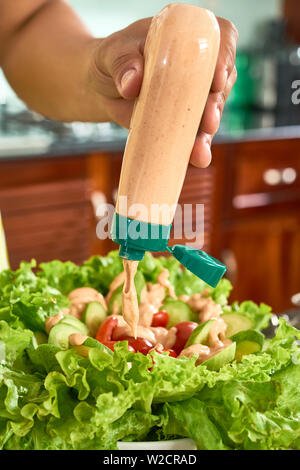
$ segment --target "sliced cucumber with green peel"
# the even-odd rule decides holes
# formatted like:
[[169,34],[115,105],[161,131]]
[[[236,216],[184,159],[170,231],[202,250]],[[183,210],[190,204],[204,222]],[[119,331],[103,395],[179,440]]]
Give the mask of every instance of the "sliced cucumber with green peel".
[[221,350],[221,351],[204,362],[200,365],[204,365],[210,370],[216,371],[220,370],[223,366],[231,362],[235,359],[236,347],[236,343],[233,342],[233,343],[226,347],[226,348]]
[[110,298],[108,305],[108,310],[109,314],[115,313],[122,314],[122,295],[123,285],[121,285],[113,292]]
[[241,331],[252,329],[254,326],[252,320],[247,317],[246,316],[235,313],[226,313],[221,316],[222,320],[223,319],[227,326],[226,337],[229,338],[237,333]]
[[100,302],[94,301],[95,302],[90,302],[87,306],[82,316],[82,320],[86,325],[88,328],[90,334],[94,337],[96,334],[99,327],[105,320],[107,316],[107,312],[106,310]]
[[245,330],[247,331],[242,331],[234,335],[230,339],[236,343],[236,350],[235,359],[240,362],[243,356],[261,351],[264,343],[264,335],[260,332],[256,330]]
[[74,316],[66,314],[63,317],[58,323],[59,324],[63,324],[73,326],[77,331],[75,332],[80,332],[81,334],[86,335],[88,334],[88,329],[87,325]]
[[210,329],[214,321],[215,320],[209,320],[195,328],[191,334],[184,348],[186,348],[194,344],[200,344],[207,345],[208,337]]
[[82,334],[82,331],[76,328],[74,325],[61,322],[59,322],[51,328],[48,339],[48,343],[59,347],[63,349],[68,349],[69,345],[69,336],[74,333],[78,333]]
[[170,297],[164,301],[161,310],[167,311],[169,315],[169,321],[167,325],[167,329],[179,323],[187,321],[193,321],[194,316],[192,311],[188,304],[180,300],[174,299]]
[[40,331],[36,331],[34,334],[34,335],[36,342],[37,345],[44,344],[46,344],[48,342],[48,338],[46,334],[44,332]]
[[101,350],[111,355],[114,353],[108,348],[100,342],[93,338],[89,337],[80,345],[73,345],[72,348],[75,349],[78,354],[84,357],[89,357],[89,352],[91,348],[96,348]]

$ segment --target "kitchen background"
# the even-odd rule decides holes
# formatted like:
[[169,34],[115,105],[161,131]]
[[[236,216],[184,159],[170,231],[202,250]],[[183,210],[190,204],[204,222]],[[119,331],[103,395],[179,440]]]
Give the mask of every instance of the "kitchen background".
[[[300,2],[296,0],[202,0],[184,2],[208,8],[232,21],[239,30],[240,37],[237,58],[238,79],[225,110],[220,130],[214,140],[212,165],[204,170],[189,167],[180,202],[193,204],[205,203],[205,249],[228,265],[228,276],[234,286],[231,300],[251,299],[268,303],[279,313],[293,308],[292,298],[300,289],[300,106],[291,96],[297,91],[291,87],[300,77]],[[104,202],[114,203],[127,131],[112,123],[92,124],[77,123],[67,124],[47,120],[29,110],[16,96],[0,72],[0,208],[5,229],[11,266],[15,268],[21,260],[35,259],[39,262],[56,258],[80,263],[94,253],[104,254],[114,246],[110,240],[101,240],[96,237],[97,209]],[[96,35],[105,36],[143,17],[152,16],[168,3],[160,0],[145,2],[137,0],[122,1],[70,0],[71,4]]]

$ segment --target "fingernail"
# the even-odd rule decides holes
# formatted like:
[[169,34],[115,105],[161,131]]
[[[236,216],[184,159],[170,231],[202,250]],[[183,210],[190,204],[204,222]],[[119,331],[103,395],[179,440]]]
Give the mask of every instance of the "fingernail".
[[125,72],[121,79],[121,88],[124,89],[126,88],[128,84],[133,78],[136,73],[136,69],[132,68]]

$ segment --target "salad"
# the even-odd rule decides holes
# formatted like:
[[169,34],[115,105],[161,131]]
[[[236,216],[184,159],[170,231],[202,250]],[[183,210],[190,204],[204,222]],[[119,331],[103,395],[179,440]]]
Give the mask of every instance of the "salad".
[[117,441],[157,441],[188,437],[194,440],[198,449],[218,450],[235,449],[300,449],[300,401],[298,391],[300,376],[299,331],[280,318],[274,338],[266,338],[262,331],[268,327],[272,312],[266,304],[257,305],[251,301],[227,303],[232,284],[224,278],[214,290],[182,266],[173,258],[155,258],[148,252],[138,266],[134,281],[138,298],[140,315],[136,339],[122,315],[123,264],[116,251],[104,257],[94,256],[80,266],[56,260],[36,266],[36,262],[22,263],[16,271],[5,269],[0,275],[0,449],[54,449],[117,449]]

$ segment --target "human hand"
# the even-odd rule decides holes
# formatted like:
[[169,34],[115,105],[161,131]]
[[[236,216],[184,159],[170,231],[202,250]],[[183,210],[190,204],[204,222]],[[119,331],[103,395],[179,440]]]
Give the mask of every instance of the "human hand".
[[[147,18],[136,22],[124,29],[100,40],[95,46],[90,76],[91,83],[110,119],[128,129],[129,126],[135,99],[139,94],[143,78],[144,60],[143,56],[145,41],[152,18]],[[238,37],[237,28],[229,21],[222,18],[217,18],[221,33],[220,50],[214,77],[211,88],[192,152],[190,161],[195,167],[206,168],[211,163],[211,146],[212,140],[218,129],[225,103],[236,80],[237,74],[235,64],[236,48]]]

